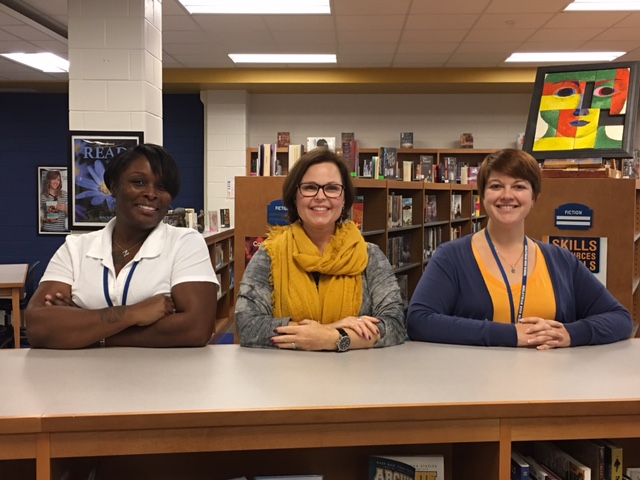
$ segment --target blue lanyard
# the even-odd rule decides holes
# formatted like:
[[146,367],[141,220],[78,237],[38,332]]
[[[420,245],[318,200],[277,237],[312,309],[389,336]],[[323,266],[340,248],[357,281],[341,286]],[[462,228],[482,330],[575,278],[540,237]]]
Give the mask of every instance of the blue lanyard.
[[[489,234],[488,229],[485,228],[485,235],[489,246],[504,279],[508,295],[510,305],[511,323],[516,323],[516,319],[514,309],[514,301],[509,282],[505,271]],[[528,265],[528,244],[526,235],[524,239],[523,267],[522,282],[521,295],[517,320],[518,324],[522,318],[526,293],[526,289]]]
[[[109,269],[105,266],[103,276],[103,288],[106,301],[109,307],[113,307],[114,306],[110,298],[108,282]],[[131,280],[136,269],[139,261],[136,261],[131,268],[130,272],[126,280],[122,300],[122,306],[126,305],[127,296]]]

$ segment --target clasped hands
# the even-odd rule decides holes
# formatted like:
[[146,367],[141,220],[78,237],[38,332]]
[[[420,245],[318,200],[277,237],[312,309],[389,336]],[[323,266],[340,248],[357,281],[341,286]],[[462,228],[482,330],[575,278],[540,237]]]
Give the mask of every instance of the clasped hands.
[[278,327],[274,329],[275,336],[271,337],[272,345],[277,348],[286,349],[317,350],[335,350],[337,341],[339,337],[338,328],[350,329],[359,338],[368,341],[380,339],[380,330],[376,325],[381,321],[375,317],[365,316],[358,317],[350,316],[330,324],[322,324],[313,320],[305,319],[298,322],[290,321],[287,326]]
[[554,348],[569,347],[571,343],[570,335],[563,324],[554,320],[548,320],[538,317],[526,317],[521,319],[520,323],[516,324],[516,328],[518,341],[518,347],[535,347],[539,350],[545,350]]
[[[176,308],[171,295],[157,294],[143,301],[129,307],[133,312],[133,321],[132,325],[143,326],[150,325],[165,317],[176,313]],[[50,294],[46,294],[44,304],[47,307],[60,306],[74,307],[79,308],[73,301],[70,296],[67,296],[58,291],[55,295]]]

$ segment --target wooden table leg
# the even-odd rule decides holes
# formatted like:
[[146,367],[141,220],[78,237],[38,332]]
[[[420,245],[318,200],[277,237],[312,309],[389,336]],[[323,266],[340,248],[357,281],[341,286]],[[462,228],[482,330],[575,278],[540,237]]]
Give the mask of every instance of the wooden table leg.
[[21,344],[20,343],[21,314],[20,305],[20,288],[12,288],[12,321],[14,333],[14,348],[20,348]]

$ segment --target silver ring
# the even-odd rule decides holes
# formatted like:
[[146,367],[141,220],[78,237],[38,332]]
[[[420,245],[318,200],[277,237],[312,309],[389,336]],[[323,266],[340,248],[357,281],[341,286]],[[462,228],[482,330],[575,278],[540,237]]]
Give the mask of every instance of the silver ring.
[[175,314],[176,313],[176,309],[174,308],[173,307],[172,314]]
[[297,348],[295,342],[292,342],[291,345],[292,345],[292,349],[296,350],[295,349]]
[[361,317],[357,317],[357,321],[361,321]]

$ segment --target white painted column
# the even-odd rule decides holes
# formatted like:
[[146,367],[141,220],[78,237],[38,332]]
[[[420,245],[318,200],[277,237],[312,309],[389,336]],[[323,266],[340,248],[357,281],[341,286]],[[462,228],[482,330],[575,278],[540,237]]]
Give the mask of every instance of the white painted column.
[[70,68],[69,75],[69,130],[105,131],[143,131],[146,142],[162,144],[163,135],[162,118],[162,0],[68,0],[68,37]]
[[235,225],[234,199],[227,196],[228,181],[233,181],[236,176],[242,176],[246,175],[245,167],[246,163],[246,152],[249,137],[248,128],[249,102],[249,94],[245,91],[210,91],[201,91],[201,99],[205,107],[205,203],[207,211],[214,211],[226,208],[230,209],[231,227]]

